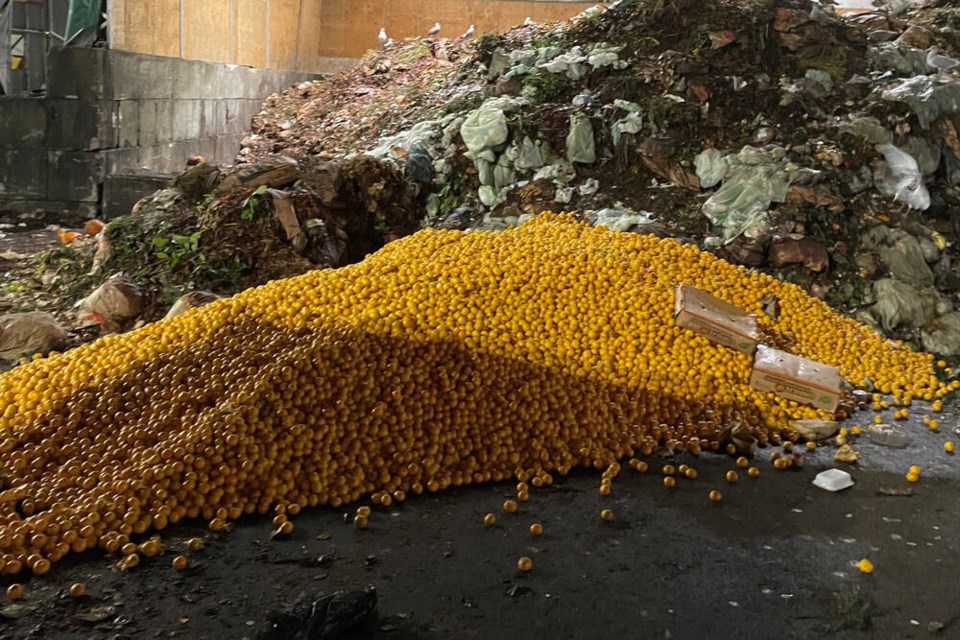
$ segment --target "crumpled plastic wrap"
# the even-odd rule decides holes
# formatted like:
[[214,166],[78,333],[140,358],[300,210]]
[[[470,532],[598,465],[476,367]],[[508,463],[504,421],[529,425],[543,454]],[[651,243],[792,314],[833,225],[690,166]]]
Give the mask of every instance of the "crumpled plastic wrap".
[[874,282],[874,295],[877,302],[870,308],[870,312],[887,332],[899,326],[904,326],[914,328],[921,327],[935,317],[938,299],[936,291],[929,289],[919,289],[893,278],[884,278]]
[[918,75],[901,81],[882,92],[881,96],[883,100],[906,103],[917,117],[921,127],[926,130],[931,124],[944,115],[960,112],[960,82],[951,77]]

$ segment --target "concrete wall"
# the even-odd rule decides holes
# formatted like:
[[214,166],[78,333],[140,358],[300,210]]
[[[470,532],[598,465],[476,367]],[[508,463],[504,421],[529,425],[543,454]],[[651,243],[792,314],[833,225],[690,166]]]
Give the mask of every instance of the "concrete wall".
[[[132,194],[104,201],[104,184],[116,175],[145,175],[143,196],[153,190],[158,174],[173,174],[183,169],[187,158],[198,154],[217,162],[232,163],[253,116],[260,110],[263,98],[311,76],[294,72],[273,71],[96,49],[71,47],[53,51],[49,58],[49,88],[46,98],[0,97],[0,210],[25,211],[42,210],[83,217],[106,213],[107,217],[122,214]],[[121,181],[129,192],[130,179]]]
[[563,0],[152,0],[111,0],[111,48],[149,54],[247,65],[264,68],[322,72],[334,71],[352,64],[368,50],[380,46],[377,37],[381,25],[396,40],[424,35],[437,20],[442,24],[441,37],[457,38],[473,23],[479,35],[487,31],[503,31],[522,22],[527,16],[538,22],[567,19],[598,3]]

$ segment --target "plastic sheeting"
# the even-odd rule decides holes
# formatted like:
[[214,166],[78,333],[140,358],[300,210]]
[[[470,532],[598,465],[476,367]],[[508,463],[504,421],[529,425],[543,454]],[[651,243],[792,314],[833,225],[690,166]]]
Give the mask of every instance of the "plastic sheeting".
[[723,181],[722,186],[703,204],[702,211],[713,224],[722,228],[724,243],[728,243],[739,236],[756,237],[766,232],[770,226],[767,212],[772,202],[784,202],[789,187],[783,158],[784,152],[782,148],[762,149],[746,146],[738,154],[725,157],[729,170],[729,176]]
[[103,8],[101,0],[70,0],[65,35],[65,45],[80,45],[87,44],[93,40],[90,36],[95,36]]

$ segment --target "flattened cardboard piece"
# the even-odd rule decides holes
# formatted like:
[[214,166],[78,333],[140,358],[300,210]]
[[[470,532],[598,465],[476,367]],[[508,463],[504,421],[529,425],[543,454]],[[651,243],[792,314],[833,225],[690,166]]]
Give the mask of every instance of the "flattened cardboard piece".
[[829,413],[836,411],[841,395],[841,375],[836,367],[829,366],[763,345],[758,345],[750,381],[755,389],[775,393],[785,398],[810,405]]
[[678,326],[692,331],[714,342],[749,355],[754,351],[758,341],[756,320],[741,309],[687,284],[680,284],[676,290],[675,320]]

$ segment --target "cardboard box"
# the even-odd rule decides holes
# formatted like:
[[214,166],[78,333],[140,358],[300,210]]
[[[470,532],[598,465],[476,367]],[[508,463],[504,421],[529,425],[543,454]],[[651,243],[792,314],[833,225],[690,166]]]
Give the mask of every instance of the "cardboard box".
[[703,291],[686,284],[682,284],[677,287],[675,305],[675,319],[678,326],[691,330],[713,342],[726,346],[747,354],[752,353],[758,343],[756,319],[741,309],[723,301]]
[[829,413],[835,412],[842,393],[841,388],[841,376],[837,368],[823,364],[759,344],[755,357],[750,383],[756,389],[775,393],[785,398],[810,405]]

